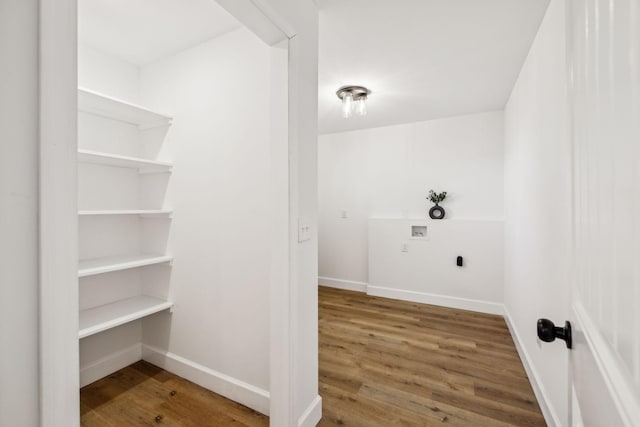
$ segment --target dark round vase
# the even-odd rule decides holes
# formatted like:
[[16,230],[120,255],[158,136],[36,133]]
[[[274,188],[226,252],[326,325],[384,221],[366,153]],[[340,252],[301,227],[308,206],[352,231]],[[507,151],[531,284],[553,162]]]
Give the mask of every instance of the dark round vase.
[[429,211],[429,215],[431,219],[443,219],[445,216],[445,210],[441,207],[438,205],[434,205],[436,206],[431,207]]

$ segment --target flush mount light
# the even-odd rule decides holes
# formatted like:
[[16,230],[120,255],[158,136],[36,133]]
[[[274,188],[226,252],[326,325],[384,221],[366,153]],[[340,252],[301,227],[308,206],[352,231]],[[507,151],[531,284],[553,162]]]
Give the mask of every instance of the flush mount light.
[[356,114],[362,116],[366,115],[366,103],[368,95],[372,93],[370,90],[361,86],[343,86],[336,93],[338,97],[342,102],[342,111],[343,117],[347,118],[351,116],[355,110]]

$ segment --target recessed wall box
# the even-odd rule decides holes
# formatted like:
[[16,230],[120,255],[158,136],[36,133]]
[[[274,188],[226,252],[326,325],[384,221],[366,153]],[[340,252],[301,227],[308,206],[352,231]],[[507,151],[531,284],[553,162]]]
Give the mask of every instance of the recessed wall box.
[[410,239],[419,240],[427,240],[428,238],[428,229],[426,224],[411,224],[410,227]]

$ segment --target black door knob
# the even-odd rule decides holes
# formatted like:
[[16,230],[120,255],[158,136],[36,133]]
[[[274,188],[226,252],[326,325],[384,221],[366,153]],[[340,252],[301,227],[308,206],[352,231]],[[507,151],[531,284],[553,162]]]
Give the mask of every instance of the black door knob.
[[552,321],[548,319],[538,319],[537,324],[537,334],[540,339],[545,342],[553,342],[557,338],[564,340],[567,348],[572,349],[572,341],[571,326],[569,321],[565,321],[565,327],[556,327]]

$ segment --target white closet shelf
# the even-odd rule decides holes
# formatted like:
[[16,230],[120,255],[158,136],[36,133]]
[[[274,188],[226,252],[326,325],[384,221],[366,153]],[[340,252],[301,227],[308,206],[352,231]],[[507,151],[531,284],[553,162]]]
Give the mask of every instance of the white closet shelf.
[[169,309],[173,306],[172,302],[149,296],[141,295],[97,307],[80,311],[79,316],[79,337],[80,339],[124,324],[144,317],[164,310]]
[[118,215],[129,215],[152,216],[168,216],[172,214],[173,210],[166,210],[160,209],[162,210],[82,210],[78,212],[78,216],[95,216]]
[[139,158],[112,154],[89,150],[79,149],[78,152],[78,160],[79,162],[126,168],[138,169],[141,172],[145,173],[156,172],[170,172],[172,168],[172,164],[168,162],[150,160]]
[[120,121],[136,125],[143,129],[169,125],[171,121],[171,116],[153,111],[143,107],[105,95],[83,88],[78,88],[78,109],[81,111]]
[[82,277],[123,270],[152,265],[173,261],[173,257],[168,255],[160,255],[147,254],[143,255],[121,256],[82,260],[79,263],[78,277]]

